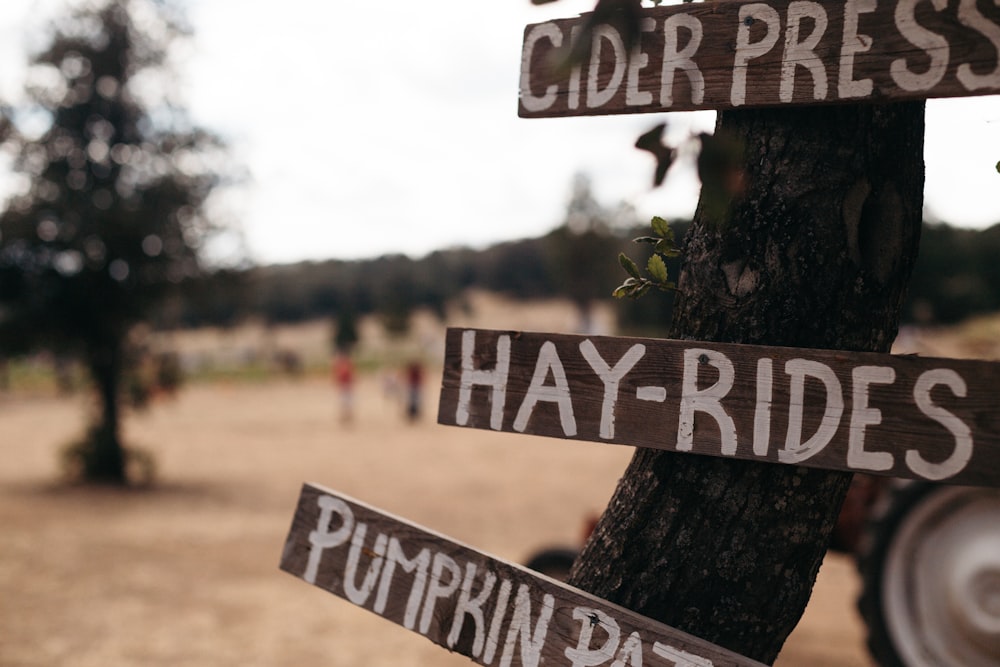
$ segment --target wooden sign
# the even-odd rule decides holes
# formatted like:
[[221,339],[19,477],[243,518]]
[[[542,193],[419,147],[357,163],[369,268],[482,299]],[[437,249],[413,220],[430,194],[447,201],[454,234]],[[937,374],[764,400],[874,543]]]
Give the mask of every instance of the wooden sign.
[[576,67],[566,68],[564,54],[579,35],[589,16],[530,25],[525,29],[522,56],[519,111],[521,117],[574,116],[745,107],[957,97],[1000,93],[1000,5],[990,0],[768,0],[764,2],[701,2],[644,10],[638,39],[629,47],[619,28],[605,23],[593,29],[586,58]]
[[438,421],[443,424],[646,447],[683,452],[983,486],[1000,486],[1000,363],[790,348],[634,338],[449,329]]
[[339,494],[316,486],[304,485],[280,564],[283,570],[421,635],[482,665],[537,667],[541,665],[640,667],[760,667],[764,665],[513,564],[499,560]]

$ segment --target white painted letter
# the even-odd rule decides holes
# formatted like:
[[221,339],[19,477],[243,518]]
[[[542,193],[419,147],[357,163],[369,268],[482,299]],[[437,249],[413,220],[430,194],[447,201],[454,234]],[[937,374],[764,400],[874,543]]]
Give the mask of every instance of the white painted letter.
[[398,540],[393,536],[389,542],[385,563],[384,563],[375,602],[373,608],[374,612],[381,615],[385,609],[396,563],[400,564],[404,571],[413,574],[413,582],[408,599],[403,624],[408,629],[413,630],[416,621],[420,603],[427,580],[427,573],[431,558],[430,550],[426,548],[422,549],[413,559],[407,559]]
[[754,454],[760,456],[766,456],[769,452],[773,374],[773,361],[768,358],[760,358],[757,364],[756,387],[756,406],[755,410],[753,448]]
[[520,664],[524,667],[538,667],[542,649],[554,609],[554,597],[550,594],[544,594],[541,608],[533,634],[531,628],[531,611],[530,588],[525,584],[521,584],[517,592],[512,615],[499,665],[503,667],[511,667],[514,648],[520,638]]
[[[581,81],[581,72],[582,68],[580,64],[577,64],[572,67],[568,89],[567,105],[570,110],[579,108]],[[570,43],[575,44],[582,29],[581,25],[574,25],[570,32]]]
[[[957,77],[966,89],[971,91],[983,88],[1000,87],[1000,26],[981,14],[976,6],[976,0],[959,0],[958,17],[961,23],[986,37],[992,44],[998,62],[991,73],[985,74],[975,74],[968,63],[959,64],[957,71]],[[1000,6],[1000,0],[994,0],[994,5]]]
[[[688,14],[675,14],[664,21],[663,29],[664,43],[664,51],[661,77],[660,106],[669,107],[673,105],[673,87],[675,70],[680,70],[688,77],[691,87],[692,104],[700,104],[704,101],[705,84],[703,75],[693,59],[703,39],[703,26],[697,18]],[[682,50],[678,50],[679,40],[679,30],[683,26],[690,34],[690,39]]]
[[643,663],[642,654],[642,641],[638,631],[633,631],[622,645],[622,646],[615,661],[608,667],[642,667]]
[[364,548],[364,541],[367,530],[367,525],[359,522],[356,527],[349,552],[345,570],[343,585],[345,594],[350,601],[359,606],[363,606],[369,597],[382,568],[388,540],[386,534],[379,534],[376,539],[372,551],[375,555],[365,575],[360,589],[356,585],[357,571],[361,553]]
[[[931,59],[925,73],[915,73],[909,70],[905,58],[900,58],[891,62],[890,71],[892,78],[900,88],[909,91],[925,91],[930,89],[941,81],[946,72],[949,60],[949,44],[946,38],[923,27],[917,21],[915,15],[916,6],[922,0],[899,0],[895,10],[895,23],[901,35],[913,45],[923,50]],[[947,8],[948,0],[931,0],[935,10],[941,11]]]
[[[526,428],[534,408],[538,401],[555,402],[558,406],[562,430],[567,437],[575,436],[577,431],[569,387],[564,369],[554,344],[547,340],[540,348],[533,377],[516,417],[513,426],[516,431],[523,432]],[[555,384],[551,386],[543,385],[551,370]]]
[[474,598],[471,593],[471,587],[477,571],[474,564],[468,562],[453,617],[453,622],[447,640],[447,648],[452,649],[460,637],[465,615],[471,616],[474,624],[474,636],[472,648],[473,657],[478,658],[483,649],[485,630],[485,620],[482,606],[489,597],[495,585],[496,577],[492,572],[486,571],[482,588]]
[[[340,499],[329,496],[320,496],[317,500],[320,511],[316,530],[311,531],[308,538],[311,546],[306,569],[302,579],[311,584],[315,584],[317,574],[323,550],[339,546],[347,542],[353,529],[354,521],[353,513],[348,505]],[[333,532],[329,532],[330,523],[334,513],[339,515],[342,523],[341,527]]]
[[[433,560],[433,565],[421,616],[419,630],[421,634],[427,634],[432,620],[437,599],[451,596],[458,588],[462,575],[459,565],[450,557],[442,553],[435,553]],[[442,584],[442,575],[446,569],[449,574],[446,582]]]
[[[782,102],[787,103],[793,101],[795,76],[797,66],[803,66],[811,73],[813,81],[813,100],[824,100],[827,95],[827,73],[823,61],[816,55],[814,50],[824,35],[828,25],[827,13],[819,3],[807,0],[798,0],[790,3],[787,12],[788,17],[787,21],[785,45],[782,62],[779,96]],[[800,41],[799,34],[802,17],[812,18],[815,26],[809,36]]]
[[657,642],[655,642],[653,648],[653,653],[671,661],[674,667],[714,667],[712,661],[706,658],[692,654],[677,648]]
[[[626,57],[625,46],[621,36],[616,29],[603,23],[594,29],[591,57],[588,73],[588,86],[586,100],[587,107],[594,108],[604,105],[614,97],[624,78],[626,69]],[[602,91],[598,87],[598,76],[600,68],[602,45],[603,40],[609,41],[614,55],[614,70],[606,88]]]
[[852,406],[847,457],[847,466],[853,469],[880,471],[890,470],[894,464],[892,453],[865,451],[864,446],[866,426],[879,424],[882,420],[881,409],[869,407],[869,384],[892,384],[895,380],[895,371],[892,367],[869,366],[861,366],[852,369]]
[[[677,445],[677,451],[691,451],[693,444],[693,433],[696,412],[703,412],[711,415],[720,427],[721,452],[726,455],[735,455],[737,447],[735,426],[731,417],[727,414],[720,401],[732,389],[735,377],[733,363],[723,354],[712,350],[692,348],[685,350],[681,400],[679,414]],[[702,390],[698,390],[698,372],[700,364],[709,364],[719,371],[719,379],[714,385]]]
[[[830,367],[818,362],[802,359],[794,359],[786,362],[785,371],[790,377],[790,400],[786,441],[784,449],[778,450],[779,462],[793,464],[799,463],[820,452],[830,442],[837,430],[845,407],[840,383]],[[806,375],[823,381],[826,391],[826,407],[818,429],[809,440],[803,443],[802,438],[804,398],[804,388]]]
[[873,89],[873,81],[869,78],[853,80],[854,57],[858,53],[870,51],[873,41],[870,35],[858,34],[859,14],[874,12],[877,7],[877,0],[847,0],[844,4],[844,23],[839,70],[838,93],[840,98],[862,97],[870,95]]
[[[591,667],[605,663],[613,658],[620,640],[620,629],[616,621],[604,612],[596,609],[576,607],[572,613],[574,619],[581,622],[579,637],[576,647],[564,649],[564,654],[571,662],[571,667]],[[601,627],[608,636],[600,648],[590,649],[594,629],[597,625]]]
[[614,411],[618,396],[620,381],[635,365],[643,356],[645,352],[645,346],[641,344],[633,345],[613,368],[606,363],[590,340],[587,339],[580,343],[581,353],[604,384],[604,392],[602,406],[600,429],[600,437],[611,440],[614,436],[615,415]]
[[965,398],[967,394],[966,382],[955,371],[948,369],[935,369],[922,373],[914,387],[914,399],[920,411],[946,428],[955,438],[955,449],[948,459],[940,463],[927,462],[916,449],[907,451],[905,459],[908,467],[915,473],[931,480],[938,481],[953,476],[963,470],[973,455],[973,440],[969,426],[952,413],[932,403],[930,393],[933,387],[939,384],[947,385],[955,396]]
[[503,620],[506,614],[506,610],[512,586],[509,580],[504,579],[501,582],[493,615],[491,620],[483,657],[483,664],[490,665],[495,655],[498,645],[499,635]]
[[[779,13],[767,4],[758,3],[740,5],[736,43],[736,49],[732,79],[731,100],[733,106],[740,106],[745,103],[748,62],[767,53],[777,43],[781,29]],[[760,19],[766,24],[766,32],[759,42],[750,43],[750,26]]]
[[531,62],[535,45],[541,38],[547,38],[555,48],[561,47],[563,40],[563,34],[553,22],[535,25],[525,37],[522,53],[520,84],[521,101],[525,109],[532,112],[542,111],[552,106],[556,102],[558,88],[556,84],[552,84],[546,88],[545,94],[539,97],[532,94],[531,87]]
[[638,91],[639,71],[648,65],[649,55],[642,52],[641,47],[642,43],[641,32],[654,32],[656,23],[654,19],[645,18],[640,20],[640,34],[637,38],[631,52],[628,67],[626,89],[626,105],[633,106],[642,106],[652,104],[652,93],[647,91]]
[[462,335],[462,370],[458,403],[456,411],[456,424],[463,426],[467,424],[470,415],[469,410],[473,385],[484,385],[493,387],[491,402],[491,418],[490,425],[493,430],[501,430],[506,396],[506,386],[508,378],[511,346],[509,334],[498,336],[496,367],[492,370],[484,370],[473,368],[473,355],[475,347],[475,330],[465,330]]

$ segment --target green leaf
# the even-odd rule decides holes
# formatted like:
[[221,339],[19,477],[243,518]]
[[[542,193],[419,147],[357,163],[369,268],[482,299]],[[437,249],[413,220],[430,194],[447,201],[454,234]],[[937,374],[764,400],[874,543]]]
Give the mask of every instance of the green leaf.
[[619,262],[626,272],[634,278],[640,278],[640,273],[638,267],[633,260],[623,253],[619,253]]
[[638,237],[632,240],[635,243],[645,243],[654,244],[658,243],[662,241],[662,239],[658,237],[648,236]]
[[666,226],[665,232],[662,236],[663,240],[673,244],[675,243],[675,235],[672,227]]
[[672,231],[667,222],[662,217],[654,216],[651,221],[652,228],[657,235],[663,238],[669,237],[673,237]]
[[667,257],[676,257],[680,255],[680,251],[671,240],[665,239],[660,239],[657,243],[654,248],[655,251]]
[[646,283],[638,279],[632,278],[628,278],[624,283],[614,290],[612,294],[616,298],[622,298],[626,297],[635,298],[637,291],[641,289]]
[[668,275],[666,266],[662,258],[658,255],[654,255],[649,258],[647,265],[647,269],[656,281],[660,283],[664,283],[668,281]]

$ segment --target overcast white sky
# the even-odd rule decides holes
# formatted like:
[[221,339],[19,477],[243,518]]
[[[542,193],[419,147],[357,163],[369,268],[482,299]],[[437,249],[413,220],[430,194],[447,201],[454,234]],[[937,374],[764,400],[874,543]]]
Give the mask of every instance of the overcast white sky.
[[[252,177],[224,206],[242,225],[252,260],[269,263],[312,259],[368,257],[395,251],[418,256],[449,245],[482,245],[499,240],[540,235],[560,223],[574,172],[587,172],[599,199],[608,206],[628,200],[643,217],[691,215],[699,188],[691,170],[675,168],[664,187],[652,190],[652,157],[631,147],[637,135],[665,119],[675,139],[713,126],[714,113],[520,120],[516,112],[522,31],[525,25],[592,9],[594,0],[565,0],[536,8],[527,0],[381,0],[377,2],[318,2],[311,0],[193,0],[188,3],[196,33],[181,70],[186,102],[198,122],[224,135]],[[976,228],[1000,222],[1000,96],[928,102],[926,205],[937,219]],[[0,97],[11,94],[24,61],[24,38],[58,2],[54,0],[4,0],[0,15]]]

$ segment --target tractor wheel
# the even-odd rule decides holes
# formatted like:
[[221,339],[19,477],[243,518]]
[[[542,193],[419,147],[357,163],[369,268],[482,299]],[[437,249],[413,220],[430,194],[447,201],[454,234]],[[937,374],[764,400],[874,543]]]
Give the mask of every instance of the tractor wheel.
[[868,645],[872,655],[882,667],[1000,667],[1000,489],[992,489],[912,483],[889,492],[874,511],[861,544],[858,563],[863,587],[858,607],[868,628]]

